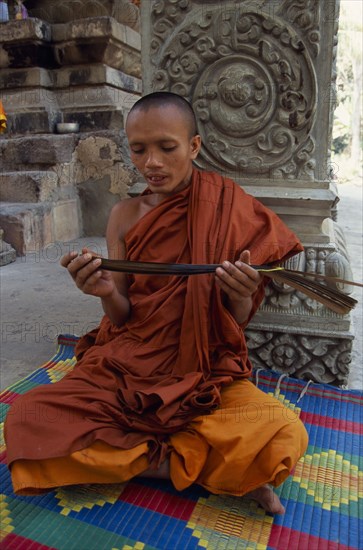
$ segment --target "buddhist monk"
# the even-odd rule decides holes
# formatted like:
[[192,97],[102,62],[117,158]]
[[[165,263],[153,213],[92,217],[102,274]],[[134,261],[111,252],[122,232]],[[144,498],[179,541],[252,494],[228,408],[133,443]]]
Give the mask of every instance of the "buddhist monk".
[[20,397],[10,410],[6,423],[8,461],[15,493],[32,494],[71,484],[123,482],[140,475],[170,478],[176,488],[181,491],[195,482],[215,494],[248,495],[270,513],[281,514],[285,509],[273,489],[284,481],[306,449],[307,435],[302,423],[275,399],[260,391],[249,379],[252,367],[248,357],[244,330],[263,298],[266,281],[252,265],[281,261],[302,250],[300,242],[278,217],[231,180],[214,173],[196,170],[193,164],[202,146],[193,111],[187,100],[175,94],[160,92],[144,96],[132,108],[127,119],[126,131],[133,163],[147,182],[147,189],[141,196],[120,201],[111,211],[107,229],[108,258],[146,262],[220,264],[215,273],[189,276],[149,275],[113,273],[100,269],[101,260],[90,250],[68,253],[60,260],[80,290],[101,300],[105,314],[99,327],[81,338],[76,348],[77,363],[74,370],[57,383],[39,387]]

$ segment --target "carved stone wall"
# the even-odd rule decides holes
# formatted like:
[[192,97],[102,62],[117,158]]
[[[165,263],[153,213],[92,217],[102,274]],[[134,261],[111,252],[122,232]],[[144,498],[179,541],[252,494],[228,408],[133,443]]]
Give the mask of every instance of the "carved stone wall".
[[[304,245],[306,251],[289,262],[293,267],[311,272],[350,277],[351,271],[342,232],[332,219],[338,199],[336,187],[331,181],[332,170],[329,152],[333,111],[335,104],[335,60],[339,7],[338,1],[312,0],[241,0],[221,2],[217,0],[153,0],[142,2],[142,37],[143,85],[144,93],[159,90],[170,90],[188,99],[194,107],[203,144],[195,166],[217,171],[232,178],[274,211],[297,233]],[[333,313],[301,293],[275,284],[269,287],[265,300],[248,331],[251,357],[256,366],[265,366],[306,378],[337,384],[346,383],[349,368],[351,344],[350,318]]]

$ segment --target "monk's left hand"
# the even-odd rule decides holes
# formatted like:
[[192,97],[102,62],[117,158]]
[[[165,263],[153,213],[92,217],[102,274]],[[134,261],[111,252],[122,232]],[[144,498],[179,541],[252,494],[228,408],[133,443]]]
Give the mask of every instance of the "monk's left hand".
[[257,291],[258,287],[262,280],[261,276],[257,270],[250,266],[250,254],[249,250],[246,250],[241,253],[239,260],[234,264],[228,261],[223,262],[222,267],[218,267],[216,270],[216,282],[219,286],[226,294],[231,302],[243,302],[249,299]]

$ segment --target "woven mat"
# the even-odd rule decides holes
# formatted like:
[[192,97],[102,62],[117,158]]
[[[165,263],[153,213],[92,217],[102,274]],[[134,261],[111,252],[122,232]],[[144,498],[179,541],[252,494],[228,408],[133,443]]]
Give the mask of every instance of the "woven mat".
[[[291,410],[291,414],[299,413],[309,432],[310,442],[307,452],[297,465],[292,475],[277,491],[286,509],[285,515],[273,517],[251,500],[226,496],[215,496],[196,486],[178,493],[169,482],[137,478],[126,484],[76,486],[56,490],[40,497],[16,497],[12,492],[10,479],[5,462],[5,449],[2,442],[1,457],[1,517],[2,536],[1,549],[26,550],[54,549],[63,550],[141,550],[244,549],[308,550],[363,549],[362,429],[363,393],[358,391],[343,391],[327,385],[309,384],[286,377],[282,378],[269,372],[258,371],[258,386],[267,393],[273,394]],[[51,360],[25,379],[6,390],[1,397],[2,422],[10,405],[18,396],[40,384],[55,383],[74,367],[73,349],[77,339],[72,336],[60,336],[57,353]]]

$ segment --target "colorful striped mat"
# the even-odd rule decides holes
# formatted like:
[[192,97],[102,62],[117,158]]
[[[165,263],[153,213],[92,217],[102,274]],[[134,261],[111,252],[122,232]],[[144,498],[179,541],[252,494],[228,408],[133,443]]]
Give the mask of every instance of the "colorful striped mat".
[[[327,385],[310,384],[286,377],[282,379],[270,372],[260,371],[257,375],[258,386],[267,393],[273,394],[302,418],[309,432],[310,443],[306,454],[299,462],[292,475],[277,491],[286,509],[285,515],[273,517],[249,499],[224,496],[215,496],[196,486],[178,493],[169,482],[137,478],[124,485],[103,485],[79,486],[56,490],[41,497],[17,497],[13,494],[5,460],[5,449],[2,443],[1,466],[1,520],[2,536],[1,549],[12,550],[149,550],[153,549],[178,550],[206,549],[334,550],[363,549],[362,490],[362,430],[363,392],[343,391]],[[61,335],[57,352],[53,359],[25,379],[9,388],[1,397],[2,421],[10,404],[21,394],[40,384],[55,383],[75,366],[73,354],[76,337]]]

